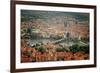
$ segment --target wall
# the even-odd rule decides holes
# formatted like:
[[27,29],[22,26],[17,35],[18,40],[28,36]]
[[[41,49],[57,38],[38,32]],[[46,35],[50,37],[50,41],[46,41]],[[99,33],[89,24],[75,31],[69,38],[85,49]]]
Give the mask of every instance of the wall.
[[[0,0],[0,73],[10,73],[10,69],[9,71],[10,67],[10,0]],[[98,23],[97,27],[98,31],[97,29],[97,35],[98,33],[97,38],[98,36],[97,43],[98,43],[97,46],[97,57],[98,55],[97,62],[98,60],[97,64],[97,68],[92,68],[76,69],[62,70],[58,70],[46,71],[34,72],[35,73],[56,73],[54,72],[61,73],[59,72],[66,73],[99,73],[100,71],[100,60],[99,55],[100,55],[99,51],[100,53],[100,48],[99,44],[100,38],[99,39],[100,35],[99,33],[100,29],[100,24],[99,26],[100,22],[99,20],[100,18],[100,13],[99,15],[100,11],[100,1],[98,0],[33,0],[35,1],[52,2],[61,3],[65,3],[80,4],[84,4],[97,5],[97,25]],[[32,73],[33,73],[33,72],[29,72]]]

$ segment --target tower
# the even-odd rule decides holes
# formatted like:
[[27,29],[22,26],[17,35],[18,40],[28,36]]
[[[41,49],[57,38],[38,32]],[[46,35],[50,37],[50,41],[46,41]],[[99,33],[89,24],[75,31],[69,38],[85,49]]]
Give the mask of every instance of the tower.
[[68,22],[66,20],[64,23],[64,32],[65,30],[64,34],[64,38],[68,39],[68,36],[69,34],[67,30],[68,28]]

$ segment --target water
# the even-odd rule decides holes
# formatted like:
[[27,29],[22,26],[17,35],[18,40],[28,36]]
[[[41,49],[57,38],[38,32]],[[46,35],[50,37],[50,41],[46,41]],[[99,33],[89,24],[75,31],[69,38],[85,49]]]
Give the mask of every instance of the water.
[[50,39],[30,39],[28,40],[28,44],[30,44],[32,46],[38,43],[39,44],[44,43],[42,44],[52,43],[57,40],[53,39],[49,38]]
[[74,43],[74,42],[66,40],[65,38],[59,39],[58,40],[50,38],[45,38],[43,39],[30,39],[28,40],[28,44],[31,46],[38,44],[36,43],[41,44],[41,43],[44,44],[50,43],[53,44],[58,44],[63,45],[70,46],[76,43]]

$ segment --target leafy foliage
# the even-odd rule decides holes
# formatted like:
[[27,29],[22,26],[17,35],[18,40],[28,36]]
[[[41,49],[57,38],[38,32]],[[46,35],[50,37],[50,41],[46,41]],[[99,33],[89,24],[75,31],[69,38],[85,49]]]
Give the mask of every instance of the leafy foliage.
[[40,48],[37,48],[38,52],[42,52],[42,53],[46,52],[46,49],[42,47],[38,47]]
[[78,44],[75,44],[71,46],[70,47],[71,52],[74,52],[75,53],[79,51],[79,47]]
[[69,47],[71,51],[72,52],[77,53],[75,52],[80,52],[89,53],[89,45],[83,45],[75,44]]

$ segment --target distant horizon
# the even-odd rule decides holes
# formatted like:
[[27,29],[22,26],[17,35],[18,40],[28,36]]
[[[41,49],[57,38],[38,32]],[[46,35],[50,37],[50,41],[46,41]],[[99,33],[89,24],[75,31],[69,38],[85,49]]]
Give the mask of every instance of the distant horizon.
[[89,22],[89,13],[85,13],[75,12],[68,12],[54,11],[47,11],[33,10],[21,10],[21,22],[26,21],[33,21],[33,22],[37,19],[41,19],[46,20],[58,17],[60,18],[61,17],[70,17],[75,19],[79,21],[85,21]]

